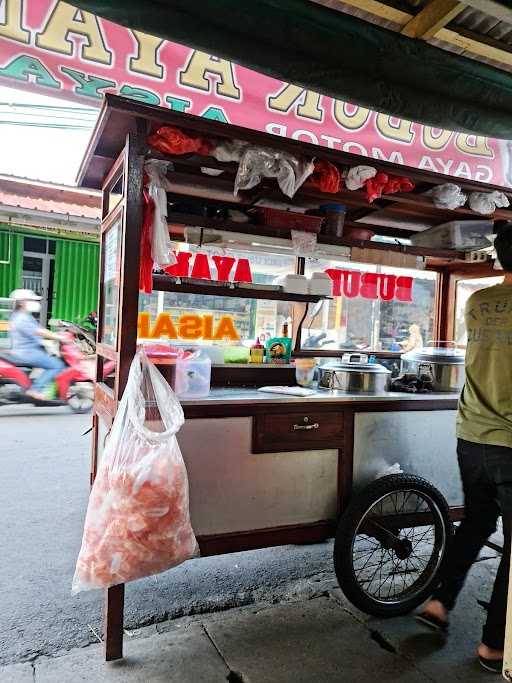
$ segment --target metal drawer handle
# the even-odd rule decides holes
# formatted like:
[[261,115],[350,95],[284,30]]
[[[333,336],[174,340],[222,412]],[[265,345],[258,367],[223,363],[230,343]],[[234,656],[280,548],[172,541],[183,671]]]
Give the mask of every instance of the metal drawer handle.
[[295,424],[293,425],[293,429],[294,431],[301,430],[311,430],[318,429],[320,425],[318,424],[320,423],[315,423],[311,425],[303,425]]

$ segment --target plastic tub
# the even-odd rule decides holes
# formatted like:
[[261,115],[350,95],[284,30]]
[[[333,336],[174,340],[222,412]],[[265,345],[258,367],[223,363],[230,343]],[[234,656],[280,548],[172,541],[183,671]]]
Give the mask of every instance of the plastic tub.
[[209,395],[210,391],[211,373],[211,358],[201,349],[189,349],[178,360],[176,368],[176,385],[175,392],[180,399],[184,399],[203,398]]
[[308,387],[312,385],[314,379],[315,369],[317,364],[315,358],[297,358],[295,361],[295,371],[297,384],[303,387]]

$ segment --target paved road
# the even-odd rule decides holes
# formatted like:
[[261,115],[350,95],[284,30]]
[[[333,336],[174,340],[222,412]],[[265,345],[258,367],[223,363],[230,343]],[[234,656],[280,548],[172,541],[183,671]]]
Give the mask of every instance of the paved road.
[[[75,560],[79,549],[88,493],[89,437],[81,435],[89,427],[90,417],[73,415],[66,408],[45,410],[28,407],[4,408],[0,413],[0,665],[83,645],[94,639],[92,629],[100,629],[101,595],[98,591],[71,596],[70,589]],[[192,561],[161,575],[132,583],[127,590],[126,626],[132,628],[173,616],[198,613],[266,600],[275,602],[295,596],[309,596],[335,585],[332,569],[330,543],[304,547],[285,547]]]

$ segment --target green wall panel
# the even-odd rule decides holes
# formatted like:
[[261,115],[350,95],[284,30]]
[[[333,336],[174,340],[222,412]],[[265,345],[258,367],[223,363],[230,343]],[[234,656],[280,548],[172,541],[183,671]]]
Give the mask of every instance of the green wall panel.
[[5,231],[0,231],[0,297],[8,297],[13,290],[20,287],[21,279],[21,272],[23,245],[23,236],[18,234]]
[[98,244],[66,240],[57,240],[55,266],[53,318],[75,321],[82,318],[90,312],[97,309],[98,289],[99,250]]

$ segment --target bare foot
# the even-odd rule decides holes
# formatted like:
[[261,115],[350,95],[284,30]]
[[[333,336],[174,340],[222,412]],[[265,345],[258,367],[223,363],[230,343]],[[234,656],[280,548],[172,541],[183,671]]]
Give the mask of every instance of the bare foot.
[[444,605],[440,601],[436,600],[431,600],[427,602],[423,610],[423,613],[434,617],[442,622],[448,622],[448,611]]
[[504,654],[503,650],[497,650],[489,647],[482,643],[478,647],[477,652],[478,656],[488,660],[495,661],[499,661],[503,659]]

